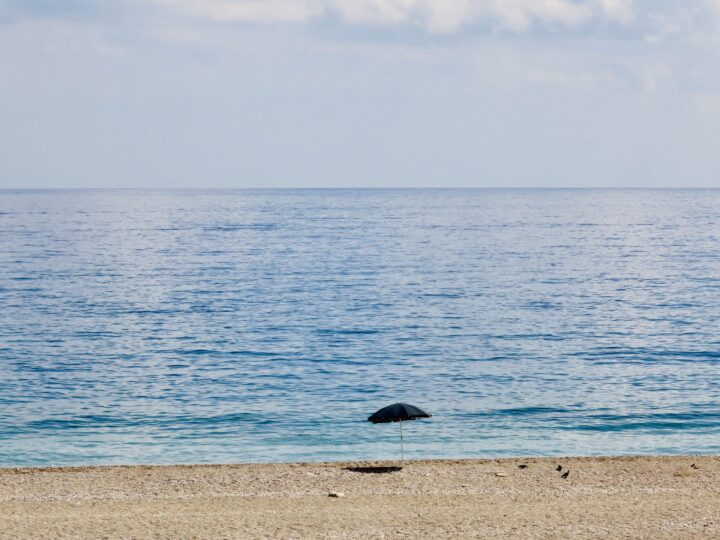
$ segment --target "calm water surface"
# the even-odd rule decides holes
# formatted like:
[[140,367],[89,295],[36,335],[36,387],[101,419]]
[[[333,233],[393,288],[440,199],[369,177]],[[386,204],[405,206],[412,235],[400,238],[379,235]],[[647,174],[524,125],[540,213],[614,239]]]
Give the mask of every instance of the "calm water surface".
[[257,191],[0,191],[0,466],[60,464],[279,461],[391,458],[397,454],[397,425],[373,426],[364,420],[374,410],[400,399],[432,411],[433,420],[413,422],[405,429],[409,458],[535,454],[720,453],[720,191],[427,190]]

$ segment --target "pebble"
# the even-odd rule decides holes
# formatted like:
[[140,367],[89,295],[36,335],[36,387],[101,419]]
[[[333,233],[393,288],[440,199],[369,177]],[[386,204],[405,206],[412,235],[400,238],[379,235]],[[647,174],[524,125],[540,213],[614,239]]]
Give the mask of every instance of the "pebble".
[[494,474],[498,477],[507,477],[508,475],[506,473],[502,472],[497,472]]
[[335,498],[340,498],[345,496],[346,495],[342,492],[331,492],[327,495],[330,497]]

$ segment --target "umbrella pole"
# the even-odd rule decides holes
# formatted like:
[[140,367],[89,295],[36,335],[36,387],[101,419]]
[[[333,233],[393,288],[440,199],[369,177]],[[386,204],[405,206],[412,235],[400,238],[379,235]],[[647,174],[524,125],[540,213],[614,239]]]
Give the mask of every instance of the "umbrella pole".
[[404,466],[404,456],[403,441],[403,437],[402,420],[399,421],[400,427],[400,433],[401,453],[401,468],[405,467]]

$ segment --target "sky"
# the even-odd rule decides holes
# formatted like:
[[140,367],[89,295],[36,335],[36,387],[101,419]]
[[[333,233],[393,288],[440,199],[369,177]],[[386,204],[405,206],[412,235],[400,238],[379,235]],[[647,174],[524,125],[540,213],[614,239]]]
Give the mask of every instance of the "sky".
[[720,187],[720,0],[0,0],[0,188],[206,187],[229,188],[274,187]]

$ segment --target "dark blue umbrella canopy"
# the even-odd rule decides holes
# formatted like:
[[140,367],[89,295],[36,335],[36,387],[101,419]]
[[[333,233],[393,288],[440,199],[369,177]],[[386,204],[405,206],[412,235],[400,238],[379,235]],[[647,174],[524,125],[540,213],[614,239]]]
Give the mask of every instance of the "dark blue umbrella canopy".
[[402,403],[397,403],[383,408],[371,415],[367,420],[373,423],[386,423],[413,420],[420,418],[430,418],[432,415],[413,405]]

